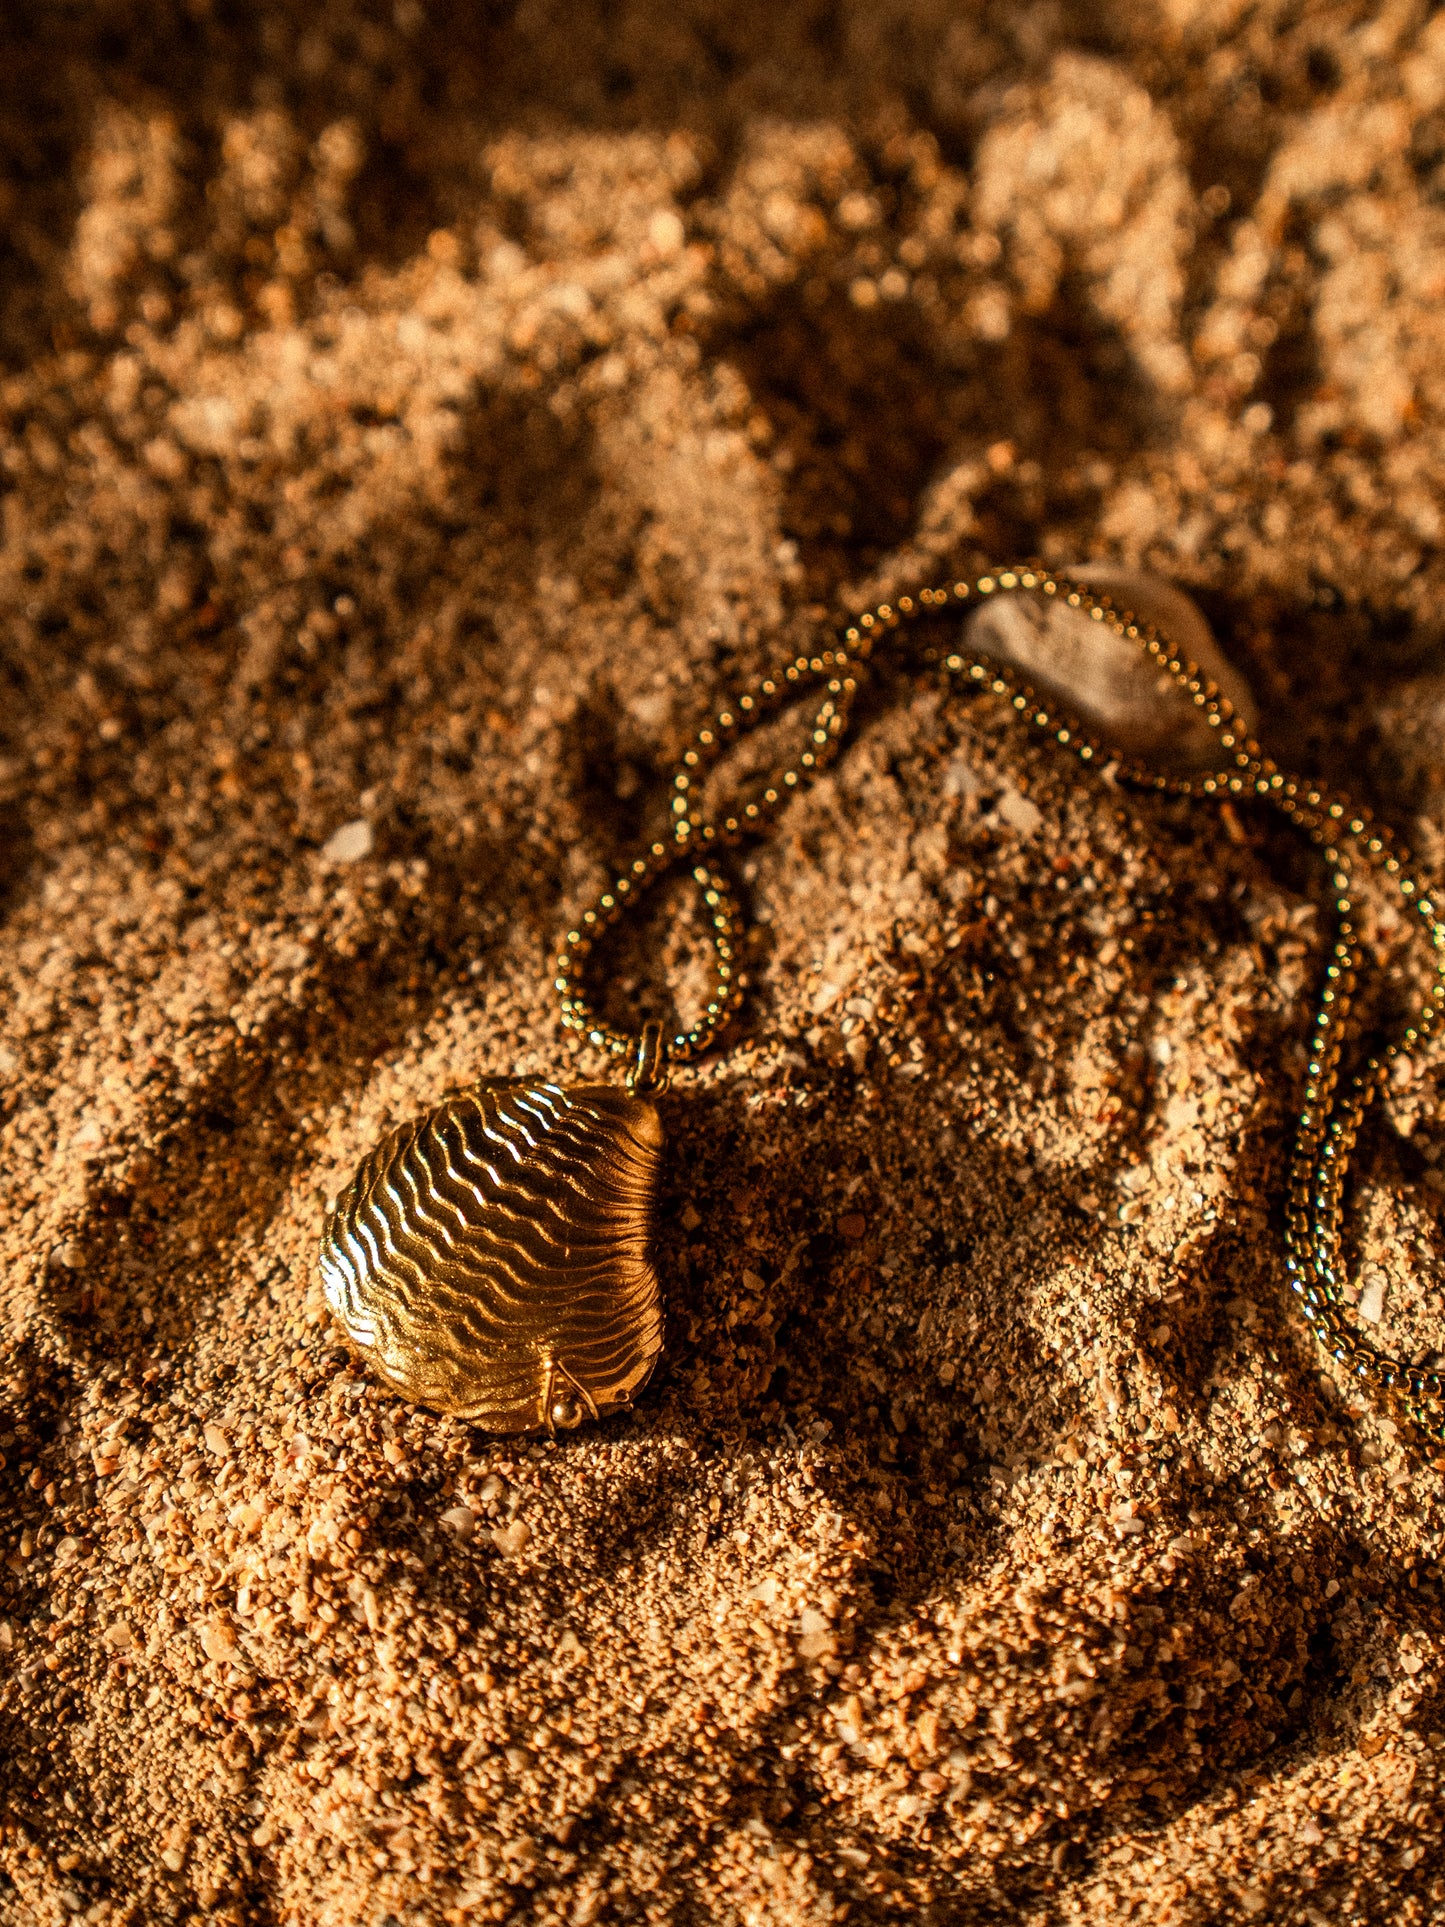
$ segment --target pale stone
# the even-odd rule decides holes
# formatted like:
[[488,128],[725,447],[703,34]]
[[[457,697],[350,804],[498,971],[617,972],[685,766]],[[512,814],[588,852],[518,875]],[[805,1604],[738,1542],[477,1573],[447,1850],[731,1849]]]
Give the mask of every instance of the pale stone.
[[441,1513],[441,1523],[464,1542],[471,1537],[477,1522],[477,1517],[467,1505],[459,1504]]
[[[1021,591],[995,595],[971,612],[964,624],[965,649],[1017,669],[1041,694],[1063,702],[1089,731],[1122,754],[1173,769],[1218,766],[1226,759],[1216,736],[1172,677],[1150,664],[1140,647],[1068,604]],[[1252,734],[1257,722],[1257,706],[1243,677],[1227,660],[1193,599],[1159,576],[1103,563],[1058,570],[1108,598],[1120,613],[1154,626],[1178,656],[1192,663],[1228,697]]]
[[208,1658],[219,1661],[229,1660],[236,1650],[237,1642],[235,1632],[229,1623],[218,1616],[203,1624],[199,1630],[200,1643]]
[[1043,813],[1031,800],[1020,792],[1011,788],[1004,791],[996,806],[998,817],[1022,836],[1032,836],[1043,824]]
[[334,864],[349,864],[360,860],[371,854],[373,847],[373,833],[370,823],[364,819],[358,819],[342,826],[334,832],[321,851],[323,861]]

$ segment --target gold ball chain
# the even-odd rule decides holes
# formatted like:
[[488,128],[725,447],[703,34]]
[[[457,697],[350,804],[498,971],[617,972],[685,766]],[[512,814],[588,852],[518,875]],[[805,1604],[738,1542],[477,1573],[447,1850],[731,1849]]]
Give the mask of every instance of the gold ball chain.
[[[1304,1097],[1288,1178],[1285,1260],[1290,1283],[1320,1344],[1350,1375],[1398,1397],[1411,1418],[1434,1438],[1445,1439],[1445,1383],[1441,1376],[1376,1348],[1349,1312],[1341,1229],[1346,1170],[1366,1112],[1393,1061],[1432,1033],[1445,1006],[1445,916],[1429,890],[1408,872],[1387,828],[1324,786],[1283,772],[1241,725],[1228,698],[1153,627],[1115,610],[1108,597],[1039,567],[1026,565],[918,591],[856,617],[835,648],[797,658],[744,693],[695,739],[673,779],[672,842],[655,841],[568,931],[556,968],[563,1022],[657,1082],[669,1062],[686,1062],[706,1050],[735,1007],[741,990],[734,945],[740,914],[725,879],[704,859],[689,872],[710,915],[717,981],[697,1022],[669,1038],[647,1025],[641,1035],[618,1030],[599,1017],[579,987],[582,971],[598,937],[684,857],[756,834],[832,758],[846,728],[857,686],[851,665],[866,662],[879,639],[905,622],[1020,589],[1064,602],[1137,645],[1181,687],[1229,754],[1221,766],[1193,776],[1171,776],[1110,752],[1003,665],[953,652],[942,660],[946,671],[1009,701],[1015,713],[1087,764],[1108,763],[1117,778],[1162,793],[1265,799],[1318,844],[1329,867],[1339,925],[1313,1027]],[[1393,885],[1423,925],[1435,953],[1436,980],[1413,1022],[1339,1088],[1345,1028],[1362,959],[1352,892],[1355,860]],[[738,736],[821,680],[826,689],[801,755],[769,781],[761,796],[715,823],[703,816],[695,794],[698,780]]]
[[[846,652],[831,648],[814,657],[801,656],[745,692],[709,726],[701,729],[673,779],[672,845],[655,840],[583,915],[577,927],[568,931],[555,968],[563,1022],[615,1056],[636,1059],[641,1038],[610,1025],[594,1010],[575,982],[599,938],[647,890],[698,848],[732,844],[766,827],[786,799],[820,771],[840,742],[857,685],[845,672]],[[802,688],[825,678],[826,696],[815,716],[807,745],[794,764],[772,777],[762,795],[716,825],[702,817],[693,796],[699,778],[743,732],[789,704]],[[709,913],[715,961],[714,991],[695,1024],[662,1041],[661,1057],[668,1062],[686,1062],[707,1050],[742,994],[733,943],[739,920],[737,904],[723,875],[701,860],[689,872]]]

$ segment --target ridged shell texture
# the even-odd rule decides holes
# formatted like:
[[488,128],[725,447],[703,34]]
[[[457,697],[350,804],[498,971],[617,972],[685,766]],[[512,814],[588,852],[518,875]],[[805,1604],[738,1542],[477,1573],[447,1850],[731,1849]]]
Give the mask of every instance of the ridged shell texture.
[[648,1254],[662,1131],[654,1105],[607,1085],[565,1088],[517,1080],[484,1080],[388,1135],[366,1158],[325,1224],[319,1264],[330,1308],[380,1375],[409,1401],[507,1433],[572,1422],[628,1403],[648,1377],[661,1346],[661,1291]]

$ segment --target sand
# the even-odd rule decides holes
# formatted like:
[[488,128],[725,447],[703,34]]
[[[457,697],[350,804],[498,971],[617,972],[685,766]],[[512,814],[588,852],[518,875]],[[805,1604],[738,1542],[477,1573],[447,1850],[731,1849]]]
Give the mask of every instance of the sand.
[[[656,1256],[669,1301],[666,1357],[632,1417],[549,1441],[500,1441],[387,1397],[337,1344],[313,1271],[324,1206],[380,1131],[474,1074],[602,1075],[557,1026],[548,979],[558,933],[665,815],[670,765],[721,698],[867,601],[1014,551],[1145,564],[1192,591],[1257,698],[1270,751],[1357,793],[1444,869],[1445,25],[1422,5],[703,5],[165,5],[17,6],[0,62],[0,619],[3,623],[0,1266],[0,1921],[371,1926],[469,1922],[1418,1923],[1445,1918],[1441,1462],[1326,1367],[1282,1287],[1281,1182],[1328,923],[1320,873],[1279,825],[1111,787],[900,655],[872,679],[841,761],[734,870],[750,910],[748,1002],[722,1049],[673,1081]],[[1402,1069],[1366,1143],[1351,1219],[1363,1309],[1413,1353],[1444,1343],[1438,1057]],[[697,994],[687,928],[660,910],[610,984],[619,1014]],[[1382,1021],[1409,977],[1399,920],[1370,906]]]

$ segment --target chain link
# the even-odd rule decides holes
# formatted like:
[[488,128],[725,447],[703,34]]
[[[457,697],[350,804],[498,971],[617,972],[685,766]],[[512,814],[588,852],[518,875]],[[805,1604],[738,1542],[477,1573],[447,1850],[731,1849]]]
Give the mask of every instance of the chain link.
[[[1445,907],[1408,869],[1389,832],[1339,794],[1280,770],[1241,725],[1228,698],[1154,628],[1116,610],[1108,597],[1037,566],[1024,565],[903,595],[856,618],[833,648],[795,659],[751,688],[699,733],[673,778],[671,841],[655,841],[569,930],[555,968],[563,1021],[618,1057],[649,1062],[648,1081],[659,1082],[668,1063],[689,1061],[707,1049],[736,1006],[742,988],[734,951],[740,916],[727,882],[701,853],[758,834],[835,753],[849,720],[860,668],[884,636],[904,623],[1021,590],[1065,603],[1139,646],[1187,694],[1227,753],[1218,766],[1192,775],[1170,775],[1113,753],[1008,669],[985,658],[950,652],[942,666],[966,684],[1006,698],[1021,718],[1087,764],[1109,765],[1118,780],[1163,793],[1267,800],[1318,845],[1329,868],[1339,926],[1313,1026],[1304,1096],[1288,1178],[1285,1257],[1289,1281],[1319,1342],[1348,1374],[1396,1397],[1413,1421],[1436,1439],[1445,1439],[1445,1384],[1440,1373],[1393,1356],[1367,1339],[1350,1309],[1341,1230],[1346,1172],[1365,1114],[1394,1061],[1433,1032],[1445,1007]],[[670,1036],[619,1031],[596,1012],[580,985],[596,940],[647,890],[686,860],[711,922],[716,977],[712,995],[695,1024]],[[1340,1087],[1345,1031],[1362,959],[1353,895],[1356,863],[1394,888],[1419,921],[1434,952],[1435,982],[1413,1022]],[[760,796],[715,822],[702,811],[698,783],[737,737],[821,681],[825,691],[800,754],[768,780]]]

